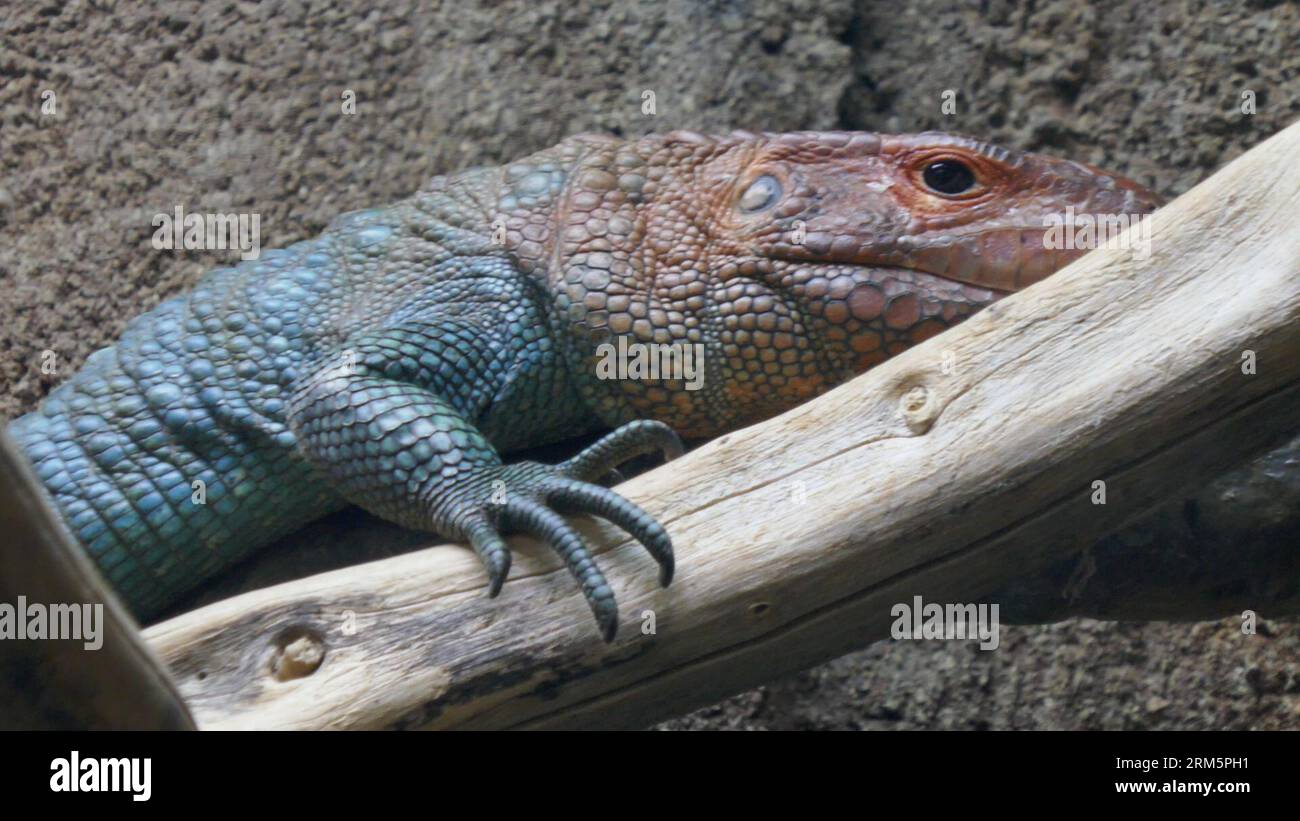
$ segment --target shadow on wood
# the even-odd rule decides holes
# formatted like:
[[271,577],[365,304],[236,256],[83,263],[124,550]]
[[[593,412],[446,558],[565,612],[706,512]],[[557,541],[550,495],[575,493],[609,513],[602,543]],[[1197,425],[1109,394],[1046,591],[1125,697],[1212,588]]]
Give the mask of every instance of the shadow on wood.
[[[134,621],[111,593],[96,569],[55,517],[38,479],[7,434],[0,430],[0,561],[0,606],[14,607],[13,619],[5,630],[16,630],[18,621],[35,626],[27,611],[33,607],[44,616],[43,639],[4,634],[0,645],[0,729],[193,729],[193,724],[166,671],[143,640]],[[52,638],[53,631],[76,638]]]

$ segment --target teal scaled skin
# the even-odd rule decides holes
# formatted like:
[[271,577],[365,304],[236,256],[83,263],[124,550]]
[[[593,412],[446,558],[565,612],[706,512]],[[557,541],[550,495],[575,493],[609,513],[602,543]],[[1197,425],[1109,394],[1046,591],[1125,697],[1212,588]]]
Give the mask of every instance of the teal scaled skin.
[[[340,217],[322,236],[207,275],[194,290],[132,321],[117,345],[97,351],[71,380],[55,389],[38,411],[15,420],[9,430],[29,457],[68,526],[138,617],[148,620],[209,577],[304,524],[352,502],[399,524],[470,542],[486,562],[494,596],[508,573],[510,555],[498,532],[503,529],[527,531],[553,544],[579,582],[607,639],[614,636],[618,617],[612,593],[576,531],[552,508],[600,514],[638,536],[659,562],[664,585],[672,576],[672,547],[665,531],[643,510],[592,482],[629,457],[656,450],[681,452],[672,430],[658,423],[633,423],[610,435],[590,456],[567,465],[503,464],[497,453],[553,442],[592,429],[597,423],[574,390],[573,377],[552,341],[542,283],[520,275],[504,249],[490,242],[491,220],[450,193],[435,190],[390,207]],[[458,181],[471,189],[486,182],[480,172]],[[548,201],[548,191],[528,192],[539,207]],[[506,489],[505,504],[491,503],[497,486]]]

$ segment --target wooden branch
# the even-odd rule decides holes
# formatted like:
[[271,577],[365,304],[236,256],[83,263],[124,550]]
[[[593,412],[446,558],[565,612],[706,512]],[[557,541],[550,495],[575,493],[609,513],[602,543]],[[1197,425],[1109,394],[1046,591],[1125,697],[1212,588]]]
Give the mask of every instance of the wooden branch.
[[22,615],[33,605],[50,614],[53,606],[78,608],[78,619],[59,620],[60,628],[76,626],[76,638],[18,638],[9,634],[0,641],[0,729],[195,729],[164,667],[144,642],[132,617],[122,608],[88,558],[56,518],[38,479],[9,436],[0,428],[0,554],[0,604],[14,608],[10,628],[17,634],[17,620],[36,624]]
[[[583,522],[622,605],[623,629],[613,646],[601,643],[575,585],[554,560],[526,541],[502,597],[488,601],[482,572],[468,549],[445,546],[306,578],[213,604],[149,629],[146,634],[174,671],[200,726],[309,728],[468,727],[638,727],[886,637],[898,602],[974,603],[1011,580],[1080,550],[1188,484],[1201,483],[1300,426],[1300,233],[1294,223],[1300,209],[1299,124],[1259,146],[1153,217],[1152,254],[1142,261],[1126,250],[1101,250],[840,388],[779,418],[727,436],[620,488],[667,524],[678,551],[678,578],[667,591],[656,588],[653,564],[640,548],[603,523]],[[1093,504],[1097,480],[1105,482],[1106,504]],[[1242,373],[1245,352],[1254,352],[1254,374]]]

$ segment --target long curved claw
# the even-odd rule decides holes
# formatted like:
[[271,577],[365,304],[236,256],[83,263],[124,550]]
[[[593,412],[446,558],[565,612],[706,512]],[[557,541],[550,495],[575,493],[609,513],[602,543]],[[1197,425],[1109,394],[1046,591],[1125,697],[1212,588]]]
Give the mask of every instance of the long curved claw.
[[668,425],[654,420],[638,420],[626,424],[609,433],[570,459],[558,466],[567,476],[584,481],[594,481],[622,463],[637,456],[658,451],[664,454],[665,459],[670,460],[682,455],[684,448],[682,441]]
[[673,578],[675,563],[671,540],[666,530],[644,509],[607,488],[574,480],[557,480],[547,488],[547,499],[564,512],[595,514],[617,525],[637,539],[657,562],[660,569],[659,580],[662,587],[667,587]]
[[562,464],[553,466],[530,462],[493,466],[486,478],[505,481],[511,489],[504,503],[482,499],[472,506],[461,510],[461,522],[455,527],[478,554],[489,575],[489,597],[498,596],[510,569],[511,555],[501,534],[512,530],[525,532],[549,544],[561,557],[580,586],[606,643],[614,639],[618,626],[618,612],[614,594],[582,537],[563,517],[562,511],[597,515],[624,529],[641,543],[658,564],[660,585],[667,587],[674,576],[675,562],[671,540],[666,530],[647,511],[594,480],[612,475],[621,480],[615,466],[636,456],[661,450],[669,460],[685,451],[681,441],[668,425],[646,419],[623,425]]
[[504,540],[485,517],[474,521],[465,528],[465,536],[481,560],[489,576],[489,598],[494,598],[499,594],[508,575],[512,559],[511,554]]
[[580,534],[557,513],[538,503],[524,499],[511,499],[500,512],[503,524],[530,534],[548,543],[563,559],[570,572],[579,583],[605,641],[611,643],[617,633],[618,623],[617,605],[613,592],[604,576],[597,566]]

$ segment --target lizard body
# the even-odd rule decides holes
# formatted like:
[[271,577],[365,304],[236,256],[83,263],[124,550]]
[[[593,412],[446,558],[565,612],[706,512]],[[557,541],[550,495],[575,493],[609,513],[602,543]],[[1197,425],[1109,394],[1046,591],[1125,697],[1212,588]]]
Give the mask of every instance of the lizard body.
[[[671,541],[654,518],[595,481],[632,455],[681,449],[675,433],[708,437],[780,413],[959,321],[1003,294],[1043,278],[1079,253],[1043,248],[1044,217],[1064,212],[1147,213],[1156,198],[1130,181],[1073,162],[1014,152],[944,134],[818,133],[705,135],[675,132],[631,141],[583,135],[505,166],[442,176],[399,204],[343,216],[318,237],[206,275],[194,289],[135,319],[115,345],[98,351],[38,409],[10,426],[71,531],[138,616],[145,620],[246,555],[318,517],[352,503],[402,525],[469,542],[483,560],[495,596],[510,567],[502,532],[524,530],[553,545],[577,578],[607,640],[618,625],[614,597],[579,535],[560,514],[581,511],[603,516],[636,536],[659,562],[664,585],[673,575]],[[698,391],[673,378],[608,380],[596,377],[601,345],[623,341],[702,346],[704,379]],[[615,430],[561,466],[502,462],[502,455],[607,427]]]

